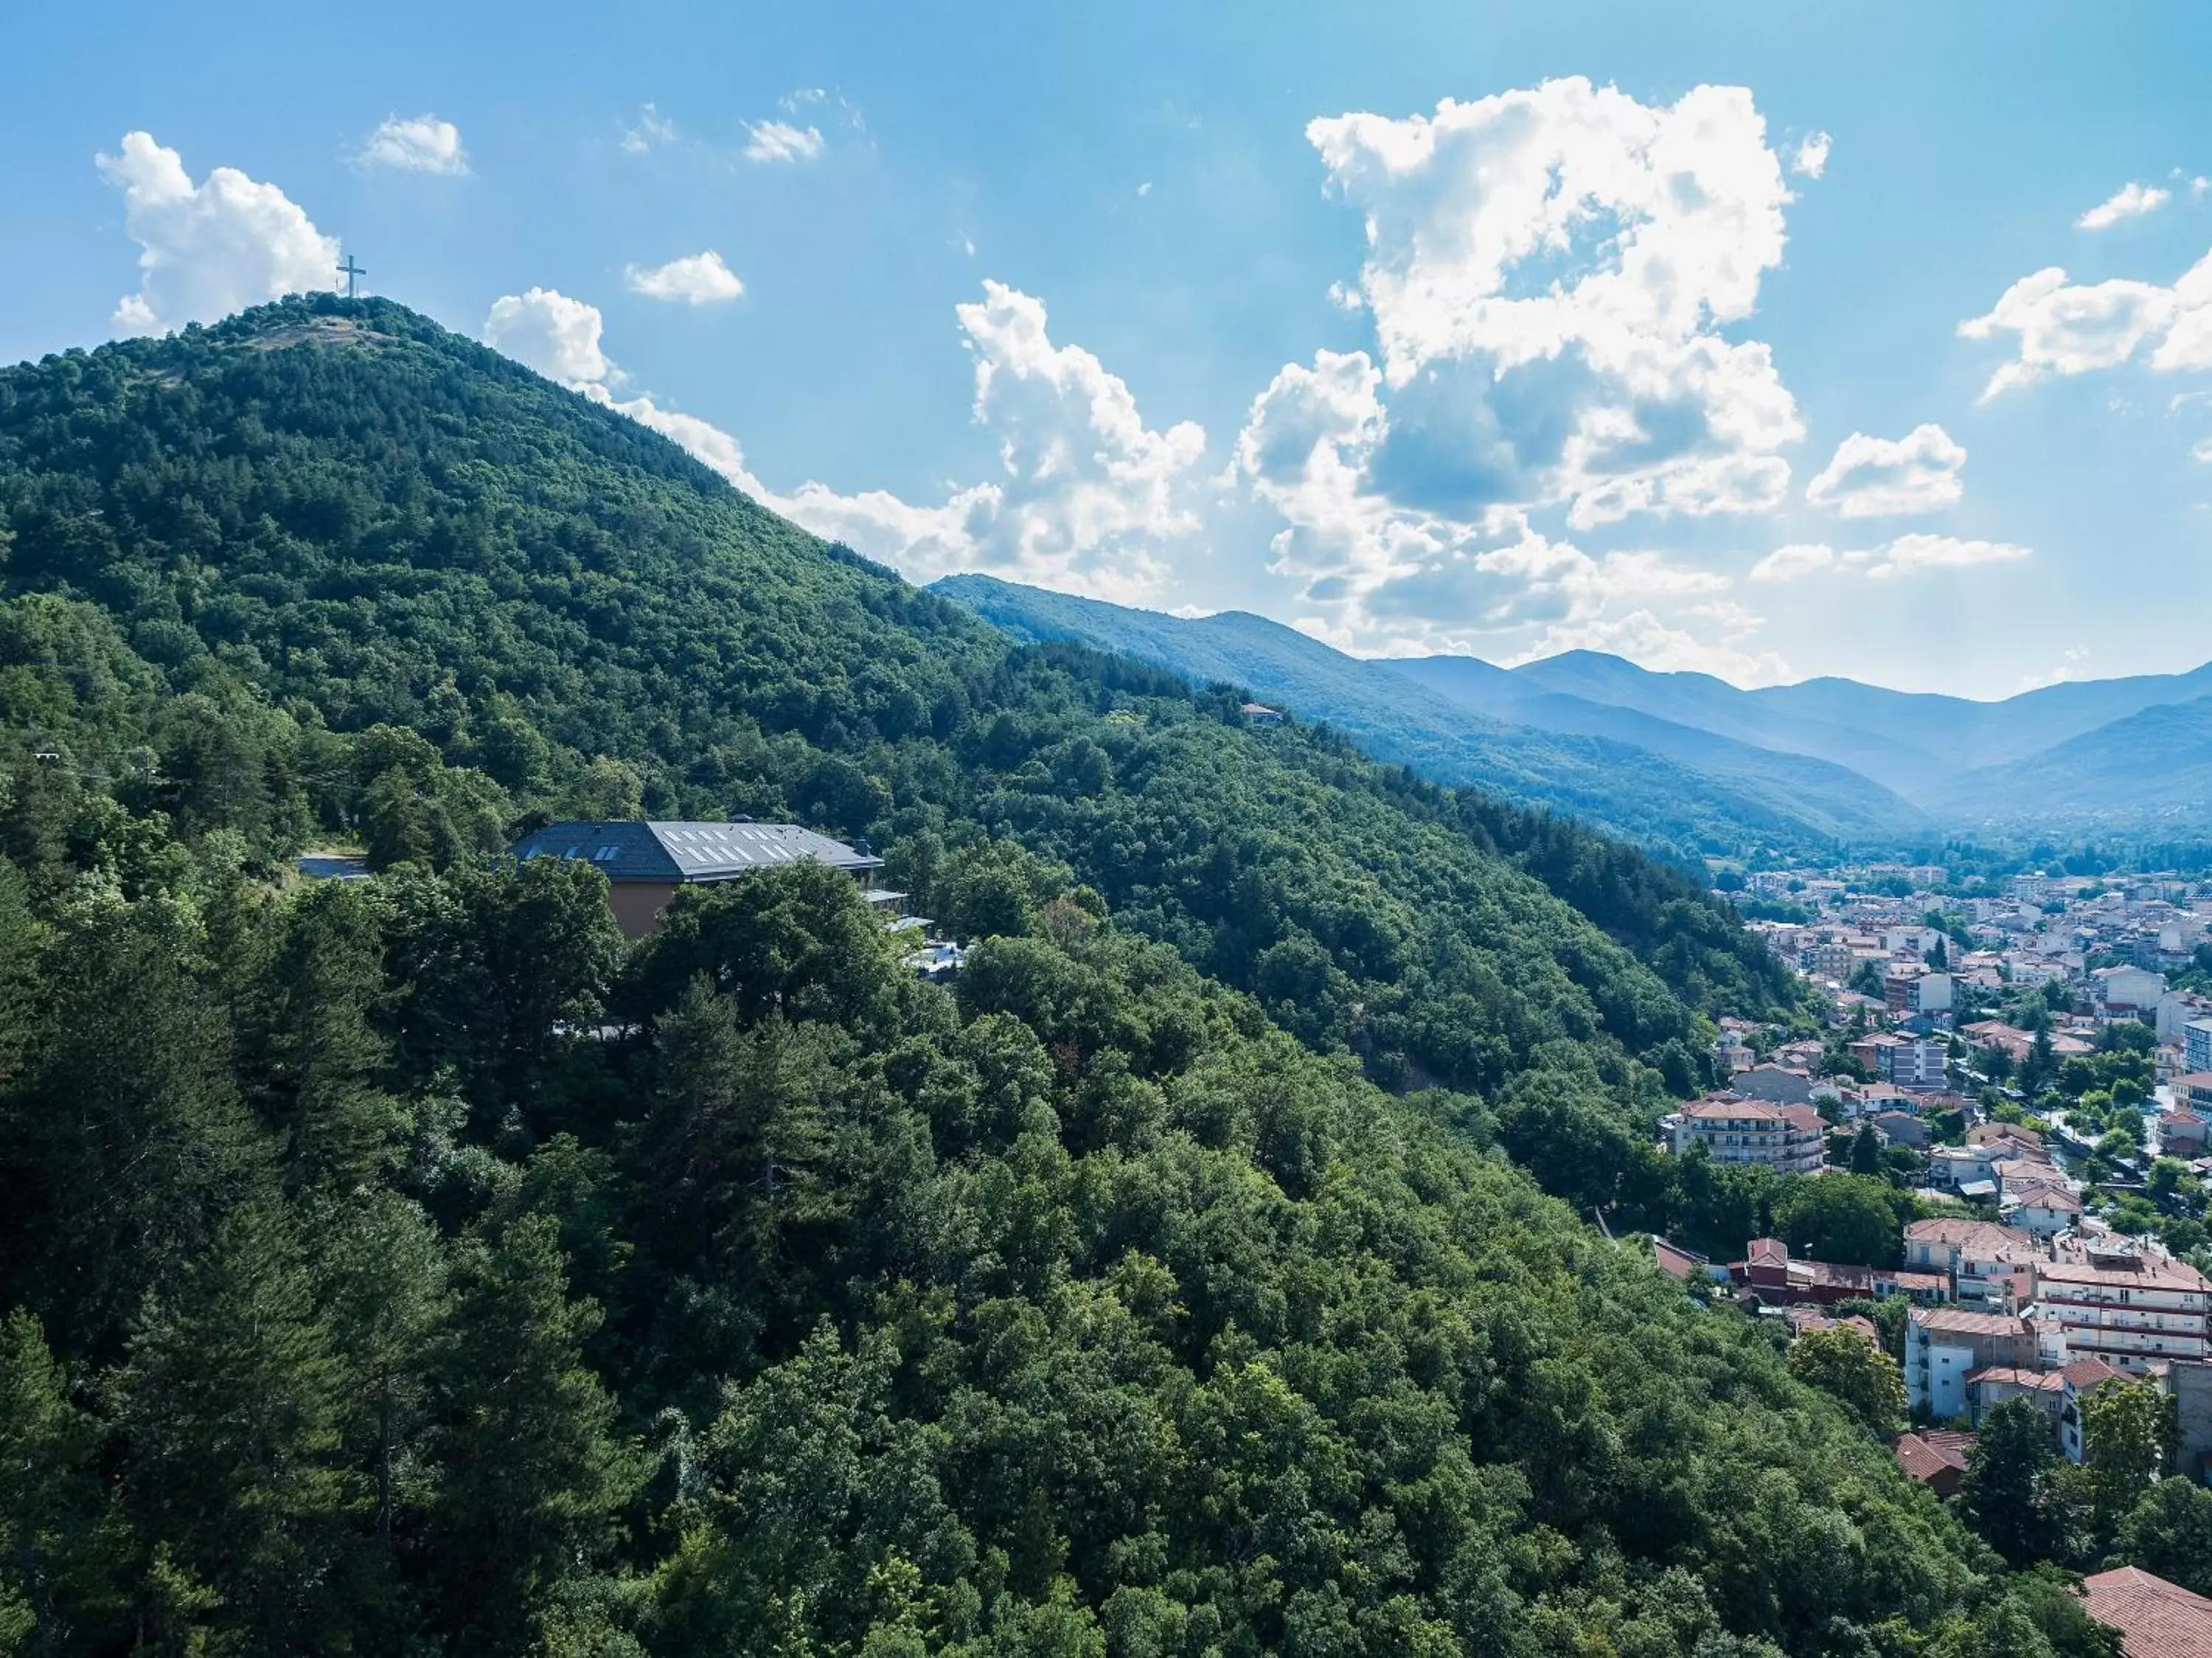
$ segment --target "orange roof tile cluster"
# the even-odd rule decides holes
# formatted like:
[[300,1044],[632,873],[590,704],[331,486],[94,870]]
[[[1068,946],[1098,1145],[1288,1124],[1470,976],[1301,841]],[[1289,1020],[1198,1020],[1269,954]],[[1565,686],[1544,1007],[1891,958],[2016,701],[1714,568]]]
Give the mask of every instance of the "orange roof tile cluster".
[[2086,1577],[2081,1588],[2091,1617],[2119,1631],[2125,1658],[2204,1658],[2212,1652],[2212,1601],[2138,1569],[2123,1568]]
[[1913,1324],[1933,1332],[1966,1335],[1992,1335],[2019,1336],[2027,1333],[2027,1322],[2018,1315],[1981,1314],[1954,1308],[1913,1308],[1909,1315]]
[[1681,1108],[1682,1116],[1696,1122],[1781,1122],[1803,1131],[1820,1133],[1826,1126],[1815,1108],[1801,1105],[1781,1105],[1725,1097],[1717,1097],[1689,1103]]
[[2063,1381],[2078,1393],[2094,1391],[2106,1382],[2113,1380],[2130,1380],[2128,1374],[2097,1357],[2091,1356],[2069,1362],[2059,1373]]
[[2063,1391],[2063,1376],[2057,1371],[2045,1372],[2010,1367],[1993,1366],[1977,1370],[1967,1376],[1966,1382],[1969,1387],[1982,1383],[2009,1385],[2034,1391],[2054,1392]]
[[[1964,1450],[1930,1442],[1930,1436],[1909,1432],[1900,1436],[1893,1447],[1893,1457],[1907,1476],[1922,1484],[1930,1483],[1948,1472],[1960,1473],[1967,1468],[1967,1458]],[[1970,1445],[1973,1436],[1948,1436],[1968,1440]]]
[[1938,1218],[1910,1222],[1903,1231],[1906,1242],[1972,1249],[1996,1257],[2004,1250],[2033,1250],[2035,1242],[2030,1234],[2020,1229],[1986,1221],[1954,1218]]

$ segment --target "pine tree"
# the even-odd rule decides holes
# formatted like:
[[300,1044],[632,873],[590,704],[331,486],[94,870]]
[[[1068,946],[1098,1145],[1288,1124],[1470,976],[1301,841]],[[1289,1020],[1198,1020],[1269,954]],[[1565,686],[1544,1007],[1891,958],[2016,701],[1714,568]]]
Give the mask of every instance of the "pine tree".
[[148,1291],[168,1285],[207,1248],[220,1217],[266,1161],[266,1147],[238,1097],[229,1068],[229,1033],[224,1014],[192,970],[197,942],[186,917],[164,900],[130,906],[87,905],[65,916],[46,954],[41,1051],[0,1131],[15,1201],[7,1205],[26,1239],[16,1260],[29,1265],[14,1292],[29,1305],[47,1308],[46,1327],[74,1353],[104,1362]]
[[641,1452],[617,1432],[615,1402],[581,1359],[580,1346],[599,1319],[593,1303],[569,1298],[556,1223],[534,1214],[516,1219],[468,1264],[440,1380],[447,1420],[436,1447],[444,1477],[434,1517],[434,1551],[452,1627],[474,1629],[490,1650],[514,1650],[526,1633],[529,1613],[567,1576],[580,1572],[612,1541],[617,1515],[636,1491],[647,1472]]
[[410,1523],[430,1502],[435,1478],[426,1452],[436,1363],[453,1307],[445,1256],[434,1230],[417,1206],[394,1193],[380,1192],[331,1214],[325,1253],[334,1350],[348,1377],[346,1436],[355,1466],[366,1468],[374,1491],[374,1531],[387,1556],[398,1550]]
[[63,1368],[52,1356],[36,1319],[19,1310],[0,1326],[0,1652],[44,1655],[88,1649],[118,1632],[126,1608],[127,1533],[108,1501],[96,1467],[102,1435],[97,1420],[71,1400]]
[[128,1359],[112,1384],[115,1420],[126,1448],[124,1481],[129,1508],[144,1532],[173,1548],[179,1568],[222,1596],[223,1623],[274,1649],[318,1647],[345,1612],[331,1591],[346,1552],[348,1517],[362,1507],[366,1491],[339,1459],[345,1375],[336,1360],[289,1217],[274,1199],[255,1198],[224,1219],[205,1255],[185,1269],[166,1295],[151,1297],[131,1337]]
[[292,1177],[337,1192],[355,1192],[374,1181],[392,1162],[406,1120],[399,1104],[377,1085],[389,1051],[372,1021],[385,992],[381,931],[372,896],[349,883],[330,882],[303,894],[284,919],[283,940],[267,968],[265,1003],[270,1026],[270,1112],[285,1134]]

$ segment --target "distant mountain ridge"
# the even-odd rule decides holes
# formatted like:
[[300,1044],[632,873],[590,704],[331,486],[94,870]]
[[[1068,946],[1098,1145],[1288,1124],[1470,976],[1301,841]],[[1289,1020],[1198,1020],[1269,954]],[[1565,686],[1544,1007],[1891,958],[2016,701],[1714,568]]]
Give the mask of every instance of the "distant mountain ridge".
[[[1911,833],[1926,826],[1916,808],[1884,789],[1814,758],[1768,751],[1614,707],[1514,688],[1498,696],[1495,710],[1472,704],[1449,683],[1425,684],[1398,662],[1353,659],[1286,626],[1242,612],[1187,619],[975,576],[954,576],[931,588],[1019,638],[1073,640],[1152,662],[1198,682],[1230,681],[1340,728],[1376,756],[1445,783],[1477,784],[1519,802],[1553,807],[1632,838],[1685,854],[1765,847],[1812,850],[1844,842]],[[1458,673],[1512,683],[1514,675],[1469,658]]]
[[1899,692],[1833,676],[1747,692],[1701,673],[1653,671],[1604,653],[1576,650],[1508,669],[1471,656],[1354,659],[1281,625],[1237,611],[1190,620],[977,576],[954,576],[934,588],[1019,637],[1074,639],[1150,661],[1196,680],[1230,680],[1338,727],[1379,757],[1449,783],[1473,783],[1523,802],[1553,806],[1650,844],[1711,851],[1804,850],[1819,844],[1899,844],[1938,834],[2059,827],[2116,830],[2212,826],[2212,662],[2188,673],[2055,684],[1996,702]]

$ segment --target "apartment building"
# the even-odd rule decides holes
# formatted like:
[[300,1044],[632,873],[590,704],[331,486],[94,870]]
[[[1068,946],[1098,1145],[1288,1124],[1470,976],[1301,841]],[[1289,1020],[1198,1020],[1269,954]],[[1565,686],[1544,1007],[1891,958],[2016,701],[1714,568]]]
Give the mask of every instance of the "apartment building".
[[2184,1070],[2192,1073],[2212,1073],[2212,1018],[2187,1021],[2182,1027]]
[[1914,1308],[1910,1313],[1906,1337],[1905,1371],[1909,1405],[1941,1420],[1968,1415],[1968,1377],[1995,1368],[2030,1371],[2039,1368],[2037,1335],[2027,1320],[2018,1315],[1981,1313],[1951,1308]]
[[1878,1077],[1895,1087],[1917,1091],[1943,1090],[1947,1082],[1947,1048],[1942,1042],[1923,1039],[1894,1039],[1876,1046],[1875,1064]]
[[1704,1144],[1714,1162],[1763,1163],[1784,1172],[1814,1173],[1823,1164],[1825,1123],[1811,1106],[1781,1104],[1721,1094],[1688,1104],[1662,1121],[1670,1149],[1677,1155],[1685,1155],[1693,1144]]
[[2057,1259],[2034,1265],[2038,1314],[2062,1328],[2069,1356],[2095,1357],[2138,1375],[2157,1361],[2212,1356],[2207,1313],[2212,1313],[2212,1282],[2189,1265],[2148,1247],[2124,1246],[2107,1240],[2061,1240],[2053,1247]]
[[1891,1013],[1900,1015],[1948,1013],[1953,1009],[1953,981],[1948,973],[1907,969],[1888,972],[1884,980],[1885,999]]
[[2001,1301],[2012,1292],[2014,1277],[2037,1265],[2039,1253],[2034,1238],[2027,1230],[1986,1221],[1947,1218],[1914,1222],[1904,1228],[1905,1265],[1911,1270],[1943,1275],[1949,1282],[1953,1296],[1960,1301]]

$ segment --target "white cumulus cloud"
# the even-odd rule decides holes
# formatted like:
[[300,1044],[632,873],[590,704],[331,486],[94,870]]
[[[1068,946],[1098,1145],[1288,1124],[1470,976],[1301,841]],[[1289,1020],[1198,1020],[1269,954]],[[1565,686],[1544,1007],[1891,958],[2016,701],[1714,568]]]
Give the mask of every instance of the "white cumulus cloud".
[[1942,535],[1916,533],[1898,537],[1867,564],[1866,573],[1872,579],[1885,579],[1933,570],[1961,569],[2025,560],[2033,555],[2025,546],[1981,539],[1967,539]]
[[485,342],[548,377],[575,388],[611,381],[617,373],[600,346],[604,323],[598,308],[549,289],[534,286],[522,294],[501,296],[492,305],[483,330]]
[[120,301],[113,320],[137,332],[169,331],[190,321],[210,321],[251,304],[331,283],[339,250],[276,186],[253,180],[238,169],[217,167],[196,186],[178,155],[141,130],[125,135],[117,155],[95,157],[100,173],[124,192],[126,233],[140,246],[140,289]]
[[458,127],[452,122],[428,113],[412,118],[390,117],[374,130],[362,145],[356,160],[362,167],[460,176],[469,171]]
[[1392,423],[1376,476],[1399,500],[1456,513],[1496,503],[1569,502],[1571,523],[1584,528],[1638,513],[1753,511],[1779,503],[1789,478],[1778,450],[1802,436],[1795,405],[1762,342],[1729,340],[1719,329],[1752,315],[1763,274],[1782,258],[1786,186],[1759,113],[1746,89],[1700,86],[1671,106],[1651,106],[1577,76],[1401,119],[1354,113],[1309,124],[1332,192],[1364,213],[1369,245],[1359,292],[1374,320]]
[[1824,544],[1791,544],[1778,549],[1759,560],[1748,573],[1748,581],[1756,583],[1787,582],[1835,566],[1838,558],[1833,548]]
[[1869,579],[1887,580],[1936,570],[1960,570],[2024,560],[2033,556],[2031,549],[2016,544],[1917,533],[1899,536],[1881,546],[1840,552],[1824,544],[1797,544],[1779,548],[1757,563],[1747,577],[1756,584],[1788,582],[1821,572],[1856,573]]
[[1963,494],[1962,472],[1968,455],[1940,424],[1923,424],[1900,440],[1887,440],[1854,431],[1839,444],[1828,466],[1807,485],[1806,497],[1812,505],[1829,509],[1845,519],[1931,513],[1956,504]]
[[2082,213],[2075,222],[2076,229],[2092,231],[2104,230],[2125,219],[2141,216],[2154,212],[2167,202],[2170,192],[2162,187],[2148,187],[2131,180],[2103,202]]
[[1832,140],[1826,131],[1818,131],[1808,136],[1799,143],[1792,157],[1791,168],[1796,174],[1814,180],[1823,178],[1831,151]]
[[734,301],[744,292],[743,281],[729,269],[717,252],[709,250],[648,268],[632,264],[625,267],[625,283],[632,291],[659,300],[698,305]]
[[773,119],[747,125],[749,137],[744,151],[746,159],[758,162],[793,162],[812,161],[821,155],[824,143],[820,131],[812,125],[802,126]]
[[2146,344],[2156,342],[2148,361],[2154,370],[2184,373],[2212,368],[2212,253],[2208,253],[2170,287],[2124,277],[2088,285],[2071,284],[2063,269],[2051,267],[2015,281],[1988,314],[1960,324],[1961,336],[1980,341],[2013,335],[2016,357],[1997,368],[1981,396],[1984,401],[2050,376],[2068,376],[2117,367],[2131,360]]
[[1004,284],[987,281],[981,300],[955,308],[974,360],[974,420],[999,441],[1000,476],[951,490],[942,503],[917,504],[881,490],[847,495],[814,481],[780,494],[751,473],[738,439],[700,418],[668,408],[649,395],[618,396],[623,376],[603,350],[601,314],[592,305],[541,288],[498,300],[484,326],[486,341],[592,399],[669,436],[772,509],[921,580],[969,569],[1126,600],[1157,592],[1169,572],[1160,556],[1167,544],[1197,533],[1204,431],[1188,422],[1159,431],[1146,426],[1127,386],[1084,349],[1052,341],[1042,302]]
[[1577,532],[1645,514],[1695,515],[1768,509],[1784,500],[1790,472],[1780,451],[1803,430],[1765,345],[1722,333],[1753,315],[1764,273],[1780,261],[1787,187],[1758,110],[1742,89],[1705,87],[1662,107],[1572,78],[1401,119],[1355,113],[1310,124],[1330,192],[1362,212],[1368,245],[1358,285],[1332,288],[1333,301],[1372,320],[1376,347],[1285,363],[1249,408],[1231,474],[1284,522],[1271,541],[1272,571],[1298,582],[1304,629],[1355,651],[1517,647],[1533,634],[1614,625],[1639,613],[1715,651],[1736,652],[1759,619],[1716,606],[1729,579],[1642,552],[1593,555],[1534,526],[1531,515],[1555,511]]

